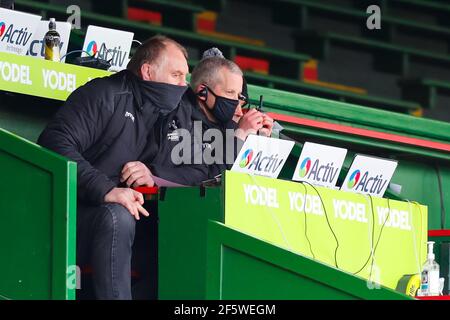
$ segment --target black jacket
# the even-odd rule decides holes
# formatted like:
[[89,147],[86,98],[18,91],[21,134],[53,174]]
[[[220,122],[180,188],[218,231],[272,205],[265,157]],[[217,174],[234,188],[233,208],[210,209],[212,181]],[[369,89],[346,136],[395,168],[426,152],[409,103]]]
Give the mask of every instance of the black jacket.
[[154,126],[162,110],[148,99],[144,101],[136,82],[136,77],[128,71],[123,71],[111,76],[95,79],[73,92],[63,106],[47,126],[38,139],[39,144],[73,160],[77,162],[78,172],[78,200],[92,204],[98,204],[103,203],[105,195],[113,188],[119,186],[120,173],[126,162],[138,160],[144,151],[148,158],[152,158],[159,148],[152,143],[148,143],[153,134]]
[[[159,149],[156,156],[152,159],[149,156],[142,160],[151,170],[154,175],[184,185],[199,185],[204,181],[211,179],[220,174],[225,170],[231,168],[231,164],[227,165],[225,157],[226,153],[225,136],[225,129],[236,129],[237,125],[231,121],[226,125],[211,122],[200,108],[195,95],[191,89],[188,89],[181,102],[178,108],[157,123],[155,136],[157,140],[153,145],[159,145]],[[206,148],[211,147],[213,141],[198,139],[199,137],[195,135],[194,125],[195,121],[201,122],[202,135],[209,129],[217,129],[222,132],[222,139],[224,143],[223,149],[213,149],[219,153],[217,158],[221,158],[223,163],[205,163],[203,156]],[[189,135],[191,147],[190,158],[190,164],[179,164],[172,161],[171,154],[175,147],[181,143],[184,138],[178,129],[184,129]],[[240,140],[233,138],[233,152],[231,158],[234,160],[242,145]],[[201,160],[201,163],[195,163],[194,159]]]

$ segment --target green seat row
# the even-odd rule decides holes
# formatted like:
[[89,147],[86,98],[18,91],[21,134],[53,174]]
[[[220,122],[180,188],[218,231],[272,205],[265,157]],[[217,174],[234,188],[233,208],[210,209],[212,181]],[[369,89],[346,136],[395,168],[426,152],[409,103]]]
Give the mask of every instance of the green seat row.
[[208,10],[220,12],[221,11],[225,8],[227,4],[227,0],[190,0],[191,3],[202,6],[206,9]]
[[[413,113],[422,107],[416,102],[392,99],[376,96],[364,95],[352,93],[340,90],[332,89],[310,84],[297,80],[293,80],[280,77],[251,72],[244,72],[245,78],[249,84],[257,85],[266,87],[295,93],[299,93],[322,98],[361,105],[374,108],[398,112],[405,113]],[[190,60],[189,65],[191,69],[199,62],[195,60]]]
[[[234,60],[236,55],[242,55],[257,58],[267,59],[270,64],[270,68],[269,72],[272,74],[289,78],[298,79],[300,74],[302,74],[302,63],[310,59],[308,55],[294,53],[282,51],[270,48],[257,46],[213,38],[192,32],[138,22],[130,21],[120,18],[107,16],[84,11],[82,13],[82,24],[84,28],[91,24],[105,26],[135,33],[135,38],[139,40],[144,40],[156,34],[164,34],[178,41],[184,45],[196,48],[201,52],[213,46],[220,48],[228,58]],[[66,12],[66,8],[62,6],[35,2],[27,0],[16,0],[16,9],[18,10],[40,14],[48,18],[51,16],[62,20],[66,20],[68,16]]]
[[432,53],[428,51],[387,43],[380,41],[328,32],[323,33],[312,31],[301,31],[296,34],[297,44],[298,49],[320,58],[327,59],[330,55],[331,47],[331,43],[338,43],[359,50],[364,50],[368,51],[374,55],[374,60],[375,68],[382,71],[392,72],[407,76],[411,73],[411,60],[417,60],[422,61],[442,67],[450,68],[450,55]]
[[185,30],[196,31],[196,14],[205,11],[204,7],[181,1],[173,0],[108,0],[107,6],[104,2],[107,0],[102,0],[93,2],[93,11],[97,13],[124,18],[128,18],[128,8],[130,7],[158,12],[162,14],[162,25]]
[[[362,95],[334,89],[327,88],[295,80],[282,77],[252,72],[244,72],[247,82],[251,84],[259,85],[291,92],[300,93],[322,98],[337,100],[343,102],[353,103],[370,107],[404,113],[413,113],[419,109],[420,109],[420,105],[416,102],[391,99],[377,96]],[[191,58],[188,62],[191,71],[199,61]],[[80,42],[84,34],[78,37],[78,42]],[[74,40],[70,42],[76,42],[77,40]]]
[[329,99],[336,100],[343,102],[352,103],[380,109],[405,113],[412,113],[420,109],[420,105],[415,102],[398,100],[375,96],[357,94],[349,92],[327,88],[294,80],[251,72],[245,72],[245,77],[249,83],[292,92],[300,93],[312,96]]
[[443,26],[449,26],[450,24],[448,20],[448,17],[450,13],[450,3],[440,0],[360,0],[354,4],[359,8],[367,8],[367,6],[372,4],[376,4],[380,6],[382,12],[387,12],[391,16],[396,14],[396,12],[403,12],[405,9],[415,13],[423,14],[424,13],[429,15],[435,18],[437,23]]
[[268,4],[272,5],[275,22],[289,25],[300,28],[303,30],[310,28],[310,12],[316,12],[328,16],[336,17],[359,25],[365,36],[381,36],[390,41],[392,41],[399,28],[408,32],[416,34],[420,33],[430,37],[447,41],[450,39],[450,29],[443,27],[428,24],[388,15],[382,13],[381,24],[382,22],[381,30],[368,30],[366,24],[367,19],[369,16],[365,10],[360,10],[314,0],[246,0],[255,3]]
[[417,78],[415,79],[406,79],[399,81],[402,91],[402,97],[409,100],[415,101],[428,108],[435,108],[437,103],[438,95],[441,94],[449,96],[450,94],[450,82],[443,81],[425,78]]

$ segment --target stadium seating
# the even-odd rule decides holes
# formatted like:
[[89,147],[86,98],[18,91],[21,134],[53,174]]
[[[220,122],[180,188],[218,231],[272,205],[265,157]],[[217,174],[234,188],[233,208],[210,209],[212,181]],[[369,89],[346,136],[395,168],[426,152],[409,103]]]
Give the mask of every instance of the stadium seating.
[[[275,21],[292,26],[292,35],[296,45],[297,52],[276,49],[266,46],[264,41],[216,31],[217,16],[228,2],[219,0],[217,6],[208,5],[208,1],[194,1],[188,2],[160,0],[117,0],[122,11],[115,15],[113,10],[109,15],[83,11],[83,24],[107,25],[118,29],[132,31],[137,39],[142,40],[154,34],[161,33],[170,36],[184,44],[188,49],[192,61],[198,61],[201,52],[212,46],[219,47],[227,57],[237,62],[245,72],[249,82],[315,96],[417,115],[422,115],[420,103],[425,101],[403,93],[403,85],[398,81],[398,97],[375,94],[363,87],[349,81],[344,84],[319,77],[320,61],[326,61],[333,56],[335,46],[348,48],[356,52],[371,52],[374,58],[372,66],[374,70],[396,75],[401,79],[417,75],[415,68],[416,63],[442,68],[450,68],[450,55],[405,45],[390,41],[395,39],[394,30],[403,30],[432,37],[446,39],[450,31],[443,27],[399,18],[383,14],[383,32],[390,32],[389,36],[379,34],[374,37],[366,37],[367,31],[358,35],[341,32],[327,32],[309,29],[314,15],[325,15],[330,18],[364,27],[367,14],[361,10],[361,4],[355,4],[354,8],[347,6],[339,6],[328,1],[292,0],[269,1],[245,0],[257,6],[277,8],[273,10]],[[66,13],[63,7],[51,4],[37,3],[27,0],[17,0],[17,8],[42,13],[46,16],[64,17]],[[84,38],[84,30],[72,30],[71,49],[79,49]],[[321,59],[316,63],[313,78],[308,78],[304,67],[311,57]],[[396,6],[388,1],[379,5]],[[426,5],[432,10],[436,9],[436,4]],[[128,17],[138,21],[126,21],[121,17]],[[282,21],[277,21],[277,15],[284,15]],[[296,23],[288,23],[291,17]],[[412,7],[422,5],[420,1]],[[399,0],[397,4],[401,6],[403,1]]]
[[384,0],[361,0],[355,2],[355,7],[360,9],[366,7],[371,4],[379,4],[382,10],[386,10],[389,14],[389,15],[393,15],[399,12],[410,11],[414,13],[425,14],[432,16],[437,23],[443,26],[449,26],[448,16],[450,13],[450,3],[440,0],[392,0],[388,1]]
[[[254,57],[267,59],[270,63],[270,73],[290,78],[298,79],[302,71],[302,62],[308,60],[310,56],[294,53],[281,51],[265,47],[251,45],[219,39],[215,39],[193,32],[131,21],[127,21],[120,18],[96,14],[89,12],[83,12],[83,20],[85,24],[95,24],[99,25],[106,24],[113,28],[134,32],[137,39],[145,40],[152,35],[160,33],[171,37],[179,41],[188,46],[193,46],[201,52],[213,46],[217,46],[221,48],[224,53],[228,58],[233,59],[237,54],[248,55]],[[41,13],[47,16],[51,15],[57,17],[66,17],[66,11],[64,7],[60,6],[38,3],[26,0],[17,0],[16,7],[20,10]]]
[[450,95],[450,82],[436,80],[432,79],[424,78],[418,79],[406,79],[399,81],[402,88],[402,97],[405,99],[411,100],[421,104],[424,107],[432,109],[436,107],[437,101],[439,95]]
[[352,103],[388,110],[407,113],[420,113],[420,107],[418,103],[411,102],[367,95],[357,94],[341,90],[338,90],[310,84],[306,83],[274,76],[269,76],[251,72],[245,72],[246,79],[251,83],[257,84],[271,88],[273,88],[315,96]]
[[415,59],[450,69],[450,55],[428,52],[430,51],[406,47],[375,40],[359,37],[344,35],[331,32],[323,33],[312,31],[302,31],[295,34],[298,39],[297,44],[297,48],[303,52],[306,52],[315,57],[326,59],[332,54],[332,44],[338,44],[349,47],[354,50],[364,50],[369,52],[375,56],[375,69],[397,73],[403,76],[407,76],[411,73],[410,66],[411,60]]
[[[303,29],[304,30],[310,28],[309,22],[311,13],[317,13],[352,23],[360,27],[362,31],[367,31],[366,22],[368,15],[365,11],[357,10],[336,4],[334,5],[320,1],[304,0],[272,0],[268,1],[254,0],[247,0],[253,2],[266,3],[272,5],[274,16],[274,21]],[[383,26],[379,32],[365,32],[365,36],[381,36],[388,40],[393,40],[396,32],[411,32],[417,34],[421,34],[446,41],[450,38],[450,30],[444,27],[426,24],[383,14],[382,19]]]

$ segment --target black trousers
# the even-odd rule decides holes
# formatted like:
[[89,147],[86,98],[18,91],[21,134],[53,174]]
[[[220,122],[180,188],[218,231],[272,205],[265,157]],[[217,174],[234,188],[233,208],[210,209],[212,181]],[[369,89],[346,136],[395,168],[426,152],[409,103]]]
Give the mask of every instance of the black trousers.
[[[157,299],[158,259],[158,228],[157,201],[146,201],[144,206],[150,214],[149,218],[141,216],[141,220],[136,221],[126,208],[118,204],[106,204],[99,206],[87,206],[78,202],[77,219],[77,265],[84,267],[88,265],[92,266],[93,271],[92,278],[81,273],[81,280],[82,288],[77,293],[77,299],[141,299],[150,300]],[[137,279],[131,279],[131,269],[137,273]]]

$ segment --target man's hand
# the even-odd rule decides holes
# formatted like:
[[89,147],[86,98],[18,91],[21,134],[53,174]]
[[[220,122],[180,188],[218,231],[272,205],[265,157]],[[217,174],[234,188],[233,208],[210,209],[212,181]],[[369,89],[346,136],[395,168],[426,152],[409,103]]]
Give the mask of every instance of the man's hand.
[[263,127],[263,123],[264,115],[260,112],[255,109],[251,109],[245,113],[239,122],[238,127],[235,134],[236,137],[242,140],[246,139],[248,135],[253,134],[257,134],[258,130],[259,130]]
[[270,137],[272,133],[272,129],[274,124],[274,120],[267,115],[265,114],[263,114],[263,118],[262,127],[259,131],[258,133],[263,136]]
[[113,188],[110,192],[105,195],[104,201],[108,203],[118,203],[124,206],[130,213],[130,214],[134,216],[136,220],[140,220],[139,213],[143,215],[148,217],[149,213],[141,206],[144,204],[144,199],[142,194],[132,189],[128,188]]
[[126,182],[127,187],[147,186],[151,187],[154,186],[154,183],[151,172],[143,163],[138,161],[130,162],[126,163],[122,169],[120,182]]

